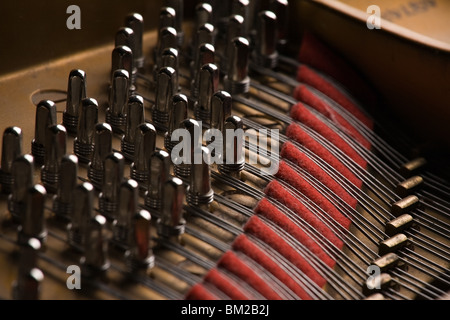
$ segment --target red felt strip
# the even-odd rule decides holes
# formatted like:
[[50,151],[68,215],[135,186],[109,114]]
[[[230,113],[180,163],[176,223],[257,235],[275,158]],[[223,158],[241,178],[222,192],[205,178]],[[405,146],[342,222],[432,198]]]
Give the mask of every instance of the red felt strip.
[[[309,85],[320,91],[336,102],[352,114],[369,128],[373,130],[373,121],[369,118],[349,99],[338,89],[332,84],[322,77],[316,72],[305,65],[301,65],[298,70],[297,77],[299,81]],[[298,99],[301,100],[298,95],[298,87],[293,95]]]
[[310,173],[314,178],[318,180],[337,195],[345,202],[353,208],[356,208],[357,203],[356,199],[351,196],[334,180],[321,168],[310,159],[290,142],[285,142],[282,147],[280,154],[283,158],[290,160],[301,168]]
[[[315,95],[302,84],[295,89],[294,94],[295,98],[312,107],[325,116],[329,119],[333,121],[340,129],[349,134],[362,144],[365,148],[370,149],[371,143],[361,135],[361,133],[357,130],[344,118],[330,106],[324,101],[319,98]],[[302,118],[297,118],[293,116],[295,119],[299,120]]]
[[315,140],[306,133],[301,127],[296,124],[290,124],[286,130],[286,135],[290,138],[294,140],[303,145],[341,173],[345,177],[356,186],[360,188],[362,187],[362,181],[360,180],[345,166],[333,155],[326,149]]
[[263,198],[254,209],[255,214],[260,215],[265,217],[274,223],[287,232],[305,246],[320,259],[326,264],[331,267],[334,267],[335,262],[329,255],[325,253],[319,245],[308,235],[290,219],[273,205],[265,198]]
[[185,297],[186,300],[216,300],[219,299],[212,294],[201,284],[195,284],[190,290]]
[[299,61],[321,71],[326,74],[327,74],[341,83],[361,100],[372,105],[370,106],[376,105],[377,100],[374,92],[363,78],[340,56],[336,54],[326,45],[310,32],[305,32],[303,36],[301,47],[299,53]]
[[337,210],[335,206],[324,197],[324,195],[319,192],[313,187],[301,176],[287,164],[283,161],[280,161],[279,165],[279,169],[276,176],[289,184],[297,190],[301,192],[308,198],[315,203],[344,228],[349,229],[351,222],[350,220]]
[[260,239],[270,246],[295,265],[300,270],[313,281],[321,287],[325,285],[326,281],[300,254],[271,228],[264,223],[256,216],[252,216],[247,222],[244,227],[244,231]]
[[362,167],[364,168],[367,166],[367,162],[346,142],[334,131],[314,115],[301,103],[297,103],[296,105],[292,106],[291,110],[291,114],[292,118],[296,119],[315,131],[319,134],[337,147]]
[[265,189],[265,193],[269,196],[272,197],[289,208],[296,213],[299,217],[303,219],[307,222],[321,234],[329,240],[339,248],[343,248],[343,242],[335,235],[331,229],[320,220],[295,197],[276,181],[270,182]]
[[268,300],[281,300],[281,298],[259,275],[243,262],[232,252],[228,250],[221,258],[218,263],[218,266],[222,267],[228,270],[233,273],[251,286],[261,294]]
[[240,251],[244,253],[266,269],[281,281],[296,294],[300,299],[305,300],[312,300],[312,299],[299,284],[292,279],[293,278],[268,256],[257,246],[252,242],[244,235],[238,236],[233,243],[233,249]]
[[249,300],[250,298],[243,293],[234,285],[232,280],[228,277],[215,268],[212,268],[205,277],[204,280],[212,284],[224,293],[233,300]]

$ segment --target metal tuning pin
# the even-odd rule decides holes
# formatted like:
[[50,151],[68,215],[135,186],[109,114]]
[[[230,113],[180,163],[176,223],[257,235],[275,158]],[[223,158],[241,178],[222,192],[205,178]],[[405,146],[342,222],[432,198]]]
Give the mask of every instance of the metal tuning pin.
[[132,224],[131,228],[132,232],[130,246],[125,255],[128,267],[131,272],[142,270],[145,272],[155,266],[155,258],[153,254],[153,251],[150,245],[151,238],[150,231],[151,216],[148,211],[142,209],[135,213],[132,219]]
[[[250,11],[250,0],[233,0],[231,10],[231,17],[236,16],[234,15],[241,16],[243,19],[243,25],[241,31],[242,32],[240,36],[247,37],[250,31],[249,17]],[[229,27],[232,20],[231,18],[229,22]]]
[[252,58],[255,64],[262,67],[272,69],[276,67],[278,63],[277,38],[278,38],[277,31],[278,22],[277,21],[277,16],[271,11],[265,11],[259,12],[257,23],[257,32],[255,42],[255,47]]
[[199,47],[203,44],[208,43],[214,46],[215,42],[215,29],[213,25],[208,23],[206,23],[198,27],[196,31],[195,37],[193,41],[192,53],[192,57],[195,58],[198,54]]
[[26,200],[28,189],[34,185],[34,161],[33,156],[27,154],[17,157],[13,162],[11,170],[13,179],[12,191],[8,198],[8,209],[11,215],[13,221],[17,223],[21,223],[25,214],[26,206]]
[[211,24],[212,22],[213,14],[213,10],[211,4],[203,2],[202,3],[198,3],[195,8],[195,28],[197,29],[202,25],[206,24],[207,23]]
[[65,111],[63,113],[62,121],[68,133],[73,135],[77,133],[78,126],[79,110],[83,99],[86,98],[86,74],[83,70],[75,69],[70,72],[68,80],[68,85],[66,107]]
[[74,198],[73,196],[75,189],[77,185],[78,177],[78,157],[74,155],[64,155],[61,161],[59,182],[58,186],[57,193],[53,198],[53,210],[56,216],[64,219],[69,220],[72,215]]
[[127,105],[127,118],[126,123],[125,132],[121,140],[121,151],[125,158],[129,160],[133,161],[134,157],[135,149],[135,140],[136,130],[139,125],[145,122],[144,107],[144,99],[139,95],[133,95],[129,97]]
[[56,193],[58,187],[60,172],[60,168],[62,157],[66,154],[67,134],[65,127],[61,125],[54,125],[48,127],[46,131],[46,140],[45,159],[44,164],[41,169],[41,180],[48,193]]
[[159,20],[159,30],[163,29],[161,28],[171,27],[176,29],[175,27],[176,13],[175,9],[171,7],[161,7],[160,11]]
[[41,248],[40,241],[34,238],[30,238],[25,244],[20,247],[19,264],[17,280],[13,282],[12,291],[12,296],[14,300],[38,300],[40,296],[41,285],[44,279],[44,275],[37,265],[38,256],[38,252]]
[[163,185],[163,192],[164,196],[162,204],[162,208],[160,217],[157,221],[157,235],[163,238],[177,238],[184,233],[186,221],[183,217],[183,204],[185,196],[185,187],[182,181],[178,178],[174,177],[170,177]]
[[190,65],[192,81],[191,82],[191,93],[192,99],[196,101],[198,99],[199,91],[199,80],[200,72],[202,67],[207,64],[211,64],[215,63],[215,49],[213,45],[209,43],[204,43],[199,46],[197,54],[192,60]]
[[57,124],[56,107],[55,102],[48,100],[44,100],[39,102],[36,109],[35,124],[35,135],[32,141],[31,146],[31,150],[34,160],[36,164],[41,164],[44,162],[45,152],[45,141],[46,131],[47,127]]
[[118,46],[113,49],[112,54],[111,79],[111,85],[110,92],[113,88],[114,82],[114,73],[118,70],[126,70],[128,74],[127,73],[128,79],[128,85],[127,90],[133,91],[133,86],[131,77],[133,69],[133,54],[131,49],[127,46]]
[[211,99],[214,93],[218,90],[219,82],[219,71],[218,67],[214,64],[207,64],[202,67],[200,72],[199,79],[199,95],[198,100],[195,106],[195,116],[197,120],[200,120],[206,123],[209,123],[211,115]]
[[[236,116],[231,116],[227,118],[224,127],[224,131],[223,138],[224,136],[223,151],[222,164],[218,165],[218,170],[223,174],[230,175],[239,178],[240,172],[244,169],[245,163],[245,153],[244,146],[243,125],[242,120]],[[243,131],[240,136],[239,131]]]
[[171,141],[172,132],[180,127],[181,122],[186,119],[187,119],[188,115],[188,99],[186,95],[182,94],[177,94],[173,96],[172,103],[172,107],[169,113],[169,122],[168,129],[165,135],[164,140],[164,145],[167,151],[171,152],[172,148],[174,147],[175,143]]
[[214,198],[214,192],[211,186],[211,174],[210,169],[211,157],[210,150],[206,147],[202,147],[194,150],[194,160],[191,166],[190,184],[188,190],[186,197],[187,202],[190,206],[199,207],[205,210],[209,210],[209,206]]
[[153,71],[155,80],[157,80],[158,75],[159,71],[162,67],[162,55],[165,49],[170,48],[178,48],[177,43],[177,33],[175,28],[171,27],[165,27],[159,30],[158,42],[155,49],[154,64],[154,69]]
[[26,245],[30,238],[34,238],[39,240],[41,244],[41,248],[45,246],[47,235],[48,234],[45,221],[45,213],[46,189],[41,185],[37,184],[28,190],[26,200],[26,209],[24,218],[18,232],[18,243],[21,245]]
[[[183,137],[183,141],[177,144],[172,150],[172,159],[174,162],[174,172],[177,177],[184,178],[188,178],[191,173],[191,163],[194,149],[202,145],[202,139],[201,135],[202,129],[199,122],[193,119],[186,119],[180,124],[180,129],[184,129],[187,137]],[[182,147],[182,150],[178,149],[178,145]],[[173,137],[172,135],[172,141],[177,141]]]
[[177,43],[180,48],[183,45],[184,41],[184,32],[182,26],[182,25],[184,18],[184,0],[166,0],[165,5],[174,9],[176,13],[175,22],[175,26],[174,26],[177,32]]
[[93,216],[94,187],[89,182],[85,182],[76,186],[73,198],[74,199],[72,216],[67,227],[69,245],[73,248],[79,251],[83,251],[85,248],[89,222]]
[[0,182],[3,193],[7,194],[11,193],[13,183],[12,166],[15,159],[22,155],[22,150],[23,136],[22,131],[19,127],[13,126],[5,129],[3,133],[2,148],[1,164],[0,173]]
[[[231,95],[227,92],[221,90],[216,92],[211,99],[211,110],[210,129],[206,131],[207,136],[208,134],[207,140],[211,140],[212,137],[214,137],[214,141],[210,141],[213,148],[211,155],[214,159],[213,162],[221,164],[224,146],[223,141],[223,137],[225,134],[225,128],[226,119],[231,116],[232,103],[232,99]],[[215,133],[214,130],[218,130]]]
[[150,167],[150,163],[151,157],[155,150],[156,146],[157,133],[155,127],[151,124],[147,123],[143,123],[138,126],[136,131],[135,138],[134,160],[131,166],[131,178],[135,180],[140,183],[147,183],[149,177]]
[[113,240],[118,247],[128,248],[132,241],[132,219],[137,211],[138,207],[138,185],[136,181],[132,179],[126,179],[121,184],[119,188],[118,204],[113,219]]
[[[135,60],[134,55],[135,57],[136,45],[136,39],[134,31],[130,28],[126,27],[122,27],[116,32],[115,39],[115,47],[121,46],[125,46],[130,48],[132,53],[132,61],[130,77],[131,79],[131,85],[133,86],[135,82],[137,72],[137,68],[134,62]],[[130,90],[134,90],[131,87]]]
[[99,123],[95,125],[94,138],[94,146],[92,158],[91,162],[89,164],[88,173],[88,177],[90,181],[96,189],[100,190],[103,184],[104,162],[107,156],[112,153],[112,129],[110,125],[106,123]]
[[109,219],[113,219],[113,217],[116,211],[119,197],[119,190],[120,186],[123,181],[124,177],[124,157],[119,152],[114,152],[107,156],[104,162],[103,184],[101,193],[99,195],[99,205],[100,213]]
[[152,110],[152,117],[156,128],[163,131],[167,130],[169,118],[169,112],[172,101],[173,96],[176,92],[176,86],[175,82],[176,78],[176,70],[170,67],[164,67],[166,68],[161,68],[158,74],[156,88],[156,95],[155,104]]
[[142,69],[144,65],[143,44],[144,22],[142,15],[138,13],[131,13],[125,17],[125,26],[133,30],[134,34],[135,45],[132,49],[134,66],[138,69]]
[[248,40],[242,37],[238,37],[233,39],[231,45],[232,48],[230,58],[228,62],[228,68],[227,73],[224,78],[224,87],[226,91],[233,95],[238,94],[243,94],[248,93],[250,86],[250,79],[248,75],[249,44]]
[[231,1],[225,1],[215,0],[212,2],[213,10],[213,24],[217,29],[217,33],[219,37],[226,34],[227,24],[228,22],[228,18],[231,14]]
[[114,72],[112,86],[110,93],[109,102],[109,106],[106,111],[106,122],[111,125],[112,131],[119,133],[123,133],[124,128],[126,124],[126,109],[129,93],[128,94],[129,82],[129,73],[123,69],[119,69]]
[[82,100],[79,120],[78,125],[78,129],[76,137],[74,140],[74,154],[78,157],[80,162],[87,163],[91,160],[94,147],[94,139],[95,127],[98,121],[98,104],[96,100],[92,98],[86,98]]
[[278,33],[277,38],[277,47],[278,51],[285,51],[288,41],[289,24],[288,26],[289,18],[289,5],[288,0],[271,0],[270,5],[270,10],[276,14],[277,20],[277,29]]
[[106,219],[101,215],[96,215],[88,220],[84,250],[84,254],[80,261],[82,266],[82,274],[87,277],[101,276],[109,269],[110,265],[108,254],[108,240],[106,226]]
[[234,48],[233,47],[233,39],[240,37],[244,37],[244,25],[245,19],[240,15],[234,15],[230,16],[225,40],[224,53],[220,60],[221,64],[221,69],[225,71],[228,70],[228,65],[229,57],[231,57],[233,53]]
[[162,150],[156,150],[152,155],[150,159],[150,169],[147,190],[145,194],[145,203],[146,207],[151,209],[160,210],[161,208],[161,203],[163,199],[163,188],[165,181],[169,179],[170,161],[170,157],[168,153]]
[[167,48],[162,52],[161,63],[162,63],[161,68],[170,67],[174,69],[176,71],[175,76],[174,85],[175,91],[179,91],[180,90],[179,81],[179,76],[178,72],[179,68],[179,61],[178,50],[173,48]]

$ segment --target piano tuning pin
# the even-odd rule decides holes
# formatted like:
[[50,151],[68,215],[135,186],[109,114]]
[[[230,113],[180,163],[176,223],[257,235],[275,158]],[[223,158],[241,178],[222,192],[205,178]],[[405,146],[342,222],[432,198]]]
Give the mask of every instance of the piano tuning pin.
[[19,127],[14,126],[8,127],[3,131],[2,146],[1,164],[0,173],[0,182],[3,194],[7,194],[11,193],[13,183],[12,166],[15,159],[22,155],[22,150],[23,136],[22,131]]
[[[250,29],[249,19],[250,1],[248,0],[233,0],[231,12],[231,17],[235,17],[238,16],[242,17],[242,25],[241,34],[238,35],[240,36],[247,37],[249,33]],[[231,19],[230,19],[228,27],[231,28],[230,24],[232,20],[237,18],[233,18]]]
[[106,157],[112,153],[112,129],[110,125],[106,123],[99,123],[95,125],[94,138],[94,146],[92,158],[91,162],[89,164],[88,173],[88,177],[90,181],[96,189],[101,190],[103,182],[104,164]]
[[211,115],[211,99],[214,93],[218,90],[219,84],[219,71],[218,67],[214,64],[207,64],[201,67],[199,78],[199,93],[198,100],[195,106],[195,116],[197,120],[200,120],[206,123],[209,123]]
[[73,211],[67,228],[69,245],[73,248],[79,251],[83,251],[85,247],[88,229],[88,225],[90,220],[93,216],[94,189],[91,183],[85,182],[77,186],[74,191],[73,200]]
[[143,270],[145,272],[155,266],[155,258],[150,244],[151,240],[150,231],[151,214],[146,210],[138,210],[134,215],[132,219],[132,227],[131,225],[132,234],[130,246],[128,250],[126,251],[125,256],[130,272]]
[[104,169],[102,189],[99,195],[99,207],[100,213],[109,219],[113,219],[113,217],[116,211],[119,198],[119,190],[120,186],[123,181],[124,177],[124,157],[119,152],[114,152],[106,157],[103,165]]
[[161,68],[170,67],[174,69],[176,71],[175,76],[174,83],[174,87],[176,92],[180,90],[179,81],[179,57],[178,50],[173,48],[167,48],[162,52],[161,63],[162,63]]
[[202,25],[206,24],[207,23],[211,24],[212,22],[213,9],[211,5],[212,4],[201,2],[203,3],[198,3],[195,8],[195,29],[197,29]]
[[141,14],[137,13],[131,13],[125,17],[125,26],[133,30],[135,43],[134,47],[132,50],[134,65],[137,69],[141,69],[144,65],[143,44],[144,20]]
[[13,179],[12,191],[8,198],[8,209],[11,215],[14,222],[19,223],[23,220],[23,216],[25,215],[26,205],[26,200],[28,189],[34,185],[34,161],[33,156],[26,154],[16,158],[13,162],[11,170]]
[[183,94],[177,94],[173,96],[172,103],[172,108],[170,108],[169,117],[169,122],[168,129],[165,135],[164,140],[164,145],[167,151],[170,153],[176,142],[171,141],[172,132],[180,127],[183,120],[187,119],[188,115],[188,98]]
[[288,0],[271,0],[270,5],[270,10],[276,14],[277,20],[277,29],[278,33],[277,38],[277,51],[285,51],[288,42],[289,22],[289,5]]
[[66,104],[66,108],[63,114],[63,124],[69,134],[75,135],[77,133],[78,127],[79,110],[83,99],[86,98],[86,74],[83,70],[75,69],[70,72],[68,80],[68,87]]
[[209,64],[214,64],[215,60],[215,49],[213,45],[209,43],[204,43],[199,46],[198,51],[196,56],[194,56],[191,62],[190,67],[192,79],[191,84],[191,94],[193,100],[197,100],[199,95],[199,78],[201,69],[204,65]]
[[108,242],[106,220],[102,215],[96,215],[88,220],[86,231],[86,239],[84,249],[84,254],[80,261],[82,268],[82,276],[89,277],[101,276],[110,268],[110,263],[108,255]]
[[111,125],[112,130],[118,133],[122,133],[126,124],[126,108],[129,95],[129,72],[123,69],[118,70],[114,71],[112,86],[110,93],[109,102],[109,106],[106,111],[106,122]]
[[135,143],[134,160],[131,166],[131,178],[135,180],[140,183],[147,183],[149,177],[151,157],[155,150],[156,146],[157,133],[155,128],[152,124],[146,123],[142,123],[137,127],[135,139]]
[[272,69],[276,67],[278,63],[277,38],[277,16],[273,12],[269,11],[263,11],[258,14],[257,27],[257,32],[255,42],[255,48],[252,57],[255,64],[262,67]]
[[242,37],[239,37],[232,40],[232,52],[229,59],[228,64],[228,68],[226,76],[224,78],[224,87],[226,91],[233,95],[238,94],[243,94],[248,93],[250,86],[250,79],[248,75],[249,44],[248,40]]
[[[188,178],[191,173],[191,168],[192,154],[194,149],[202,145],[201,142],[202,137],[201,136],[202,129],[199,122],[193,119],[185,119],[181,124],[179,129],[183,129],[186,134],[189,138],[187,143],[183,137],[183,142],[177,145],[172,151],[172,160],[174,163],[174,172],[177,177],[184,178]],[[176,148],[176,147],[181,144],[182,148],[181,150]],[[173,137],[172,135],[172,141],[177,141]]]
[[174,8],[170,7],[161,7],[160,11],[159,20],[159,29],[170,27],[174,28],[176,31],[175,24],[176,16],[176,12]]
[[191,206],[195,207],[199,207],[205,210],[209,210],[209,206],[214,199],[214,192],[211,185],[211,174],[210,170],[211,158],[210,150],[206,147],[203,147],[194,149],[194,160],[191,166],[190,184],[186,196],[187,203]]
[[198,27],[195,34],[195,38],[193,39],[192,56],[193,60],[198,55],[199,47],[203,44],[207,43],[213,45],[214,47],[215,43],[215,29],[213,25],[208,23],[206,23]]
[[[243,125],[242,121],[239,117],[235,116],[231,116],[227,118],[224,127],[224,132],[223,136],[224,138],[222,159],[222,163],[218,167],[219,171],[224,174],[239,177],[241,171],[244,169],[245,163],[244,138],[243,133]],[[241,135],[239,131],[241,131]]]
[[122,27],[116,32],[115,39],[115,47],[124,46],[125,46],[131,49],[132,56],[131,63],[131,70],[130,77],[132,86],[135,82],[135,81],[137,70],[135,63],[135,57],[134,57],[136,49],[136,42],[135,35],[134,31],[130,28],[126,27]]
[[213,129],[218,129],[221,133],[225,134],[224,128],[227,119],[231,116],[232,108],[232,97],[228,92],[220,90],[220,91],[215,92],[211,99],[211,114],[210,127]]
[[127,104],[127,116],[126,121],[125,132],[121,140],[121,151],[125,158],[131,161],[135,160],[134,159],[135,147],[135,142],[136,130],[140,124],[145,123],[144,106],[144,99],[139,95],[133,95],[129,97]]
[[170,177],[163,185],[163,198],[160,218],[157,221],[157,232],[160,237],[165,238],[177,238],[184,233],[186,221],[183,217],[183,204],[185,196],[185,187],[182,181],[178,178],[174,177]]
[[12,291],[12,297],[16,300],[38,300],[40,297],[41,286],[44,276],[41,270],[37,267],[38,252],[41,248],[41,244],[39,240],[31,237],[26,243],[20,246],[19,252],[18,273],[17,280],[13,282]]
[[178,48],[177,41],[177,33],[175,28],[171,27],[165,27],[159,30],[158,41],[154,54],[154,71],[155,82],[157,79],[159,72],[162,67],[162,55],[164,51],[168,48]]
[[170,157],[168,153],[162,150],[156,150],[151,156],[149,164],[150,165],[149,172],[148,186],[145,195],[145,203],[146,207],[152,209],[157,210],[161,210],[161,203],[163,200],[163,188],[165,181],[169,179],[170,175],[169,173],[170,167]]
[[35,164],[41,164],[44,162],[45,152],[45,141],[46,131],[47,127],[52,126],[57,124],[56,107],[55,102],[48,100],[44,100],[39,102],[36,109],[35,124],[35,133],[34,138],[32,141],[31,151],[34,158]]
[[94,146],[94,137],[95,127],[98,121],[98,104],[96,100],[92,98],[86,98],[82,100],[79,117],[77,134],[74,140],[74,153],[78,158],[80,162],[87,163],[92,160],[91,159]]
[[245,21],[243,17],[239,15],[230,15],[225,42],[224,51],[220,61],[221,69],[225,71],[228,70],[228,65],[229,57],[231,57],[233,53],[233,39],[240,37],[245,37],[244,28],[244,23]]
[[41,170],[41,180],[48,193],[56,193],[58,187],[60,172],[60,168],[62,157],[66,154],[67,134],[65,127],[61,125],[54,125],[48,127],[46,131],[45,154],[44,164]]
[[170,67],[160,68],[157,79],[155,104],[152,110],[152,118],[156,128],[159,130],[166,130],[168,126],[169,114],[170,106],[172,102],[172,96],[177,92],[176,83],[176,70]]
[[61,161],[59,182],[57,190],[57,194],[53,198],[53,210],[56,216],[64,219],[69,220],[72,215],[73,209],[73,200],[74,202],[73,194],[77,185],[78,177],[78,160],[77,156],[73,155],[64,155]]
[[175,17],[175,24],[174,28],[176,29],[177,35],[177,43],[178,47],[182,47],[184,42],[184,33],[182,25],[183,24],[184,16],[184,0],[166,0],[165,5],[174,9],[176,14]]
[[126,179],[120,184],[118,195],[118,203],[113,218],[113,241],[121,247],[128,248],[132,241],[132,220],[138,208],[138,185],[136,181],[132,179]]
[[45,219],[45,205],[47,192],[42,185],[36,184],[27,191],[26,202],[26,208],[22,223],[19,228],[18,237],[18,241],[19,245],[25,245],[30,239],[34,238],[39,240],[41,244],[41,249],[45,246],[47,235],[48,234]]
[[116,70],[125,70],[127,73],[127,79],[128,83],[127,90],[133,91],[134,89],[131,76],[133,71],[133,57],[132,50],[127,46],[118,46],[113,49],[111,57],[112,61],[111,70],[111,86],[110,91],[113,90],[115,74]]

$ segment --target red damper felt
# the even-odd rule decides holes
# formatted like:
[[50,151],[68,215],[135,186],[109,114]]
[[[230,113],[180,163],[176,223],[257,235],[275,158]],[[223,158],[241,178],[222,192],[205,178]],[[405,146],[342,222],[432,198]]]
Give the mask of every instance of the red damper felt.
[[241,292],[237,287],[233,285],[233,281],[228,277],[219,271],[215,268],[212,268],[205,277],[204,280],[205,281],[212,284],[224,293],[233,300],[247,300],[252,299]]
[[245,232],[258,238],[270,246],[292,263],[307,276],[318,285],[321,287],[325,285],[326,281],[305,259],[302,255],[301,255],[269,226],[261,221],[257,216],[252,216],[247,222],[244,227]]
[[344,190],[340,184],[339,184],[332,178],[321,168],[291,143],[287,142],[282,145],[280,154],[283,158],[287,159],[294,163],[301,168],[310,173],[313,177],[321,182],[325,186],[333,192],[346,203],[352,207],[352,208],[356,208],[357,203],[356,199],[349,195],[349,193]]
[[186,300],[216,300],[219,299],[212,294],[201,284],[195,284],[190,290],[185,297]]
[[328,254],[324,252],[322,248],[307,234],[289,218],[283,213],[277,209],[274,205],[270,203],[268,199],[264,198],[257,204],[254,210],[255,214],[262,216],[273,222],[292,236],[305,246],[314,254],[326,264],[331,267],[334,267],[335,262]]
[[363,168],[366,168],[367,162],[346,142],[334,131],[323,122],[314,115],[301,103],[297,103],[296,105],[292,106],[291,111],[291,117],[301,122],[305,125],[312,129],[317,133],[337,147]]
[[252,242],[244,235],[239,235],[235,240],[233,244],[233,249],[237,250],[242,252],[258,263],[281,281],[298,296],[301,300],[313,300],[298,283],[292,279],[293,278],[268,256],[257,246]]
[[[373,120],[363,113],[351,100],[332,84],[316,72],[305,65],[301,65],[298,70],[297,77],[299,81],[309,85],[320,91],[336,102],[352,114],[370,129],[373,129]],[[300,100],[296,94],[299,94],[295,91],[294,96]]]
[[279,169],[276,175],[279,178],[283,180],[299,191],[304,194],[307,198],[315,203],[322,209],[332,218],[342,226],[347,229],[350,227],[351,221],[340,212],[336,208],[330,201],[325,198],[323,194],[322,194],[313,187],[300,175],[287,164],[283,161],[280,161],[279,165]]
[[254,271],[237,257],[233,252],[227,251],[221,258],[218,263],[218,266],[224,268],[233,273],[241,279],[246,282],[267,299],[270,300],[280,300],[282,299],[261,277]]
[[348,89],[353,94],[359,99],[374,106],[377,102],[376,94],[374,92],[364,79],[359,75],[349,63],[340,56],[332,51],[327,45],[310,32],[305,32],[303,36],[302,42],[299,53],[299,61],[323,72],[338,81]]
[[334,233],[331,229],[320,220],[296,198],[276,181],[271,181],[265,189],[265,193],[269,196],[277,200],[296,213],[299,217],[303,219],[327,239],[333,243],[336,247],[341,248],[343,247],[343,243]]
[[[295,89],[294,94],[295,98],[315,109],[329,119],[333,121],[335,125],[345,132],[350,135],[363,145],[366,149],[370,149],[371,143],[352,125],[348,121],[332,108],[329,104],[318,97],[314,94],[307,88],[302,84]],[[292,116],[298,120],[301,118],[297,118]]]
[[288,126],[286,130],[286,135],[290,138],[301,144],[321,158],[324,161],[333,167],[358,188],[362,188],[362,181],[357,178],[352,172],[333,155],[319,143],[308,134],[298,125],[293,123]]

